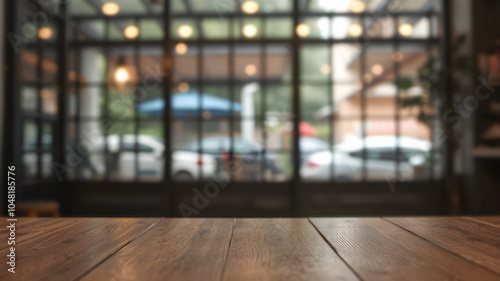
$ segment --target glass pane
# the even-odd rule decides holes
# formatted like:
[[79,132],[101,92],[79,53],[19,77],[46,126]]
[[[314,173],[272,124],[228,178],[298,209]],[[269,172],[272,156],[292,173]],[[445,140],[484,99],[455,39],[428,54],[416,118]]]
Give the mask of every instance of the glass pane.
[[170,8],[173,14],[182,14],[187,12],[187,9],[184,1],[182,0],[171,0],[170,3]]
[[79,70],[80,80],[85,81],[91,83],[101,83],[105,82],[106,76],[106,59],[103,50],[99,48],[84,48],[79,55],[80,68]]
[[42,101],[42,112],[45,114],[53,115],[57,114],[58,108],[58,103],[57,99],[58,95],[58,91],[57,88],[49,87],[45,88],[42,88],[40,92],[41,97]]
[[[106,35],[105,24],[105,20],[82,20],[79,24],[77,28],[75,28],[76,32],[74,35],[76,40],[82,41],[91,40],[104,40]],[[76,2],[81,2],[79,1],[73,1]]]
[[79,16],[88,15],[94,15],[98,14],[99,10],[93,5],[90,2],[86,1],[70,1],[69,4],[69,12],[73,15]]
[[241,80],[256,80],[262,77],[261,49],[259,45],[239,45],[235,47],[234,54],[234,74],[236,79]]
[[328,116],[332,111],[332,100],[330,86],[328,85],[320,85],[306,84],[304,82],[300,89],[301,93],[301,101],[300,99],[301,112],[305,119],[306,120],[314,120],[314,119]]
[[75,86],[70,84],[67,91],[67,106],[66,104],[67,112],[67,116],[70,117],[75,117],[76,113],[77,103],[76,93],[75,90]]
[[424,15],[420,16],[410,17],[400,17],[398,23],[398,32],[399,36],[406,38],[427,38],[437,34],[431,34],[432,27],[431,22],[431,18]]
[[[387,13],[382,13],[378,14],[375,14],[372,16],[365,18],[364,23],[364,36],[368,38],[392,38],[395,34],[395,24],[391,14]],[[349,36],[354,37],[356,36],[353,36],[355,30],[350,29],[349,31],[353,33]]]
[[192,7],[194,12],[200,13],[205,12],[209,12],[211,13],[216,12],[220,15],[222,16],[225,14],[229,13],[233,13],[237,10],[237,6],[235,1],[227,0],[208,1],[204,0],[192,0]]
[[23,149],[26,150],[36,150],[38,146],[38,135],[37,130],[38,132],[38,127],[34,120],[28,120],[24,122],[23,135]]
[[183,82],[189,83],[194,80],[198,79],[198,63],[197,59],[198,49],[194,44],[189,44],[181,42],[175,44],[173,52],[174,55],[173,60],[173,69],[172,78],[173,82],[177,84]]
[[41,174],[42,178],[51,178],[53,174],[52,166],[53,158],[53,154],[50,152],[44,152],[42,153],[41,154],[42,159]]
[[385,181],[389,179],[393,179],[397,177],[396,170],[397,159],[396,154],[396,148],[400,139],[396,137],[396,125],[394,119],[386,118],[368,118],[365,122],[365,138],[361,140],[362,144],[366,150],[365,154],[366,160],[364,164],[366,171],[366,180],[371,181]]
[[288,18],[267,18],[265,24],[266,28],[265,33],[265,37],[271,39],[284,38],[282,39],[291,38],[293,35],[293,23],[292,19]]
[[301,66],[300,73],[302,81],[319,81],[326,82],[330,81],[332,72],[331,65],[328,58],[331,58],[331,52],[327,45],[307,45],[302,47],[300,51],[300,60]]
[[202,161],[197,163],[200,168],[204,179],[209,180],[217,176],[221,172],[227,168],[229,158],[229,154],[231,142],[235,142],[237,139],[229,137],[229,120],[225,118],[218,118],[211,120],[204,120],[202,124],[202,137],[198,142],[192,143],[197,149],[201,147],[202,152],[201,157]]
[[206,39],[228,39],[230,35],[230,26],[231,22],[229,19],[223,18],[212,18],[208,19],[203,19],[201,24],[203,28],[203,34]]
[[37,168],[38,156],[37,152],[33,151],[34,152],[28,152],[24,153],[23,158],[23,166],[24,164],[23,170],[24,172],[23,177],[27,178],[27,179],[31,178],[35,178],[37,174]]
[[265,46],[266,64],[266,75],[263,79],[270,80],[270,84],[278,82],[290,82],[291,78],[292,66],[290,48],[288,45],[273,45],[269,44]]
[[37,97],[37,90],[35,87],[23,86],[21,88],[21,108],[26,111],[36,111],[38,102]]
[[333,60],[332,69],[333,79],[336,84],[341,83],[350,83],[355,84],[360,82],[360,58],[362,50],[363,45],[347,44],[334,44],[332,47],[332,54]]
[[164,35],[163,30],[163,21],[159,20],[141,20],[140,23],[139,29],[140,39],[145,40],[159,40],[163,39]]
[[37,50],[33,47],[27,47],[20,50],[21,64],[21,77],[24,82],[34,82],[38,80],[37,67],[39,62],[39,58]]
[[211,45],[203,47],[203,79],[210,81],[221,81],[229,79],[229,47],[225,45]]
[[80,180],[104,180],[105,176],[107,162],[104,153],[105,149],[103,133],[101,124],[97,122],[82,122],[78,124],[79,127],[75,134],[68,139],[68,144],[72,150],[72,156],[82,159],[75,164],[74,165]]
[[42,81],[46,83],[56,83],[58,80],[58,67],[59,61],[58,52],[57,48],[45,46],[42,53]]
[[[150,7],[154,7],[149,3],[160,2],[158,1],[151,1],[131,0],[113,0],[119,7],[119,14],[147,14],[148,12],[148,8]],[[161,8],[161,3],[156,3],[154,6],[157,10],[160,6]]]
[[[301,33],[297,34],[302,38],[325,39],[329,39],[331,34],[330,19],[327,17],[306,17],[300,23],[303,28]],[[297,30],[294,31],[297,32]]]
[[[198,152],[200,146],[200,142],[198,136],[199,125],[196,121],[192,121],[185,118],[176,118],[172,120],[172,130],[178,133],[171,135],[172,153],[170,160],[171,162],[171,173],[174,181],[193,181],[200,180],[200,175],[202,170],[215,170],[214,158],[209,156],[200,156]],[[205,159],[207,164],[205,166]]]
[[[314,0],[308,1],[310,0],[300,0],[301,3],[303,6],[305,8],[300,10],[304,11],[308,9],[311,11],[318,12],[347,12],[349,11],[349,7],[350,1],[332,1]],[[305,5],[307,4],[308,6]]]
[[134,135],[134,126],[132,122],[120,122],[116,124],[108,137],[108,154],[107,158],[108,163],[107,167],[110,178],[116,180],[122,180],[131,181],[135,180],[138,170],[136,170],[138,158],[137,158],[139,154],[136,154],[136,148],[138,152],[144,146],[149,147],[147,154],[142,160],[150,161],[151,159],[153,149],[144,143],[152,140],[147,137],[139,137]]
[[139,171],[139,181],[161,181],[163,177],[164,164],[165,158],[165,144],[163,132],[163,124],[160,122],[141,122],[139,130],[139,151],[138,155]]
[[[289,121],[292,121],[293,117],[292,112],[292,86],[285,84],[273,84],[271,85],[266,85],[263,93],[266,99],[266,116],[269,118],[276,118],[279,122],[280,125]],[[259,104],[259,101],[256,102]]]
[[404,11],[427,12],[435,10],[437,12],[440,8],[440,1],[414,0],[416,1],[407,1],[391,0],[387,7],[389,11],[393,12]]
[[54,133],[53,131],[53,127],[51,123],[44,123],[42,127],[42,130],[41,149],[48,152],[52,152],[53,150],[53,137]]
[[125,19],[123,20],[113,20],[109,21],[108,28],[108,39],[112,41],[131,40],[137,39],[141,31],[137,25],[139,23],[135,20],[129,19]]
[[81,117],[99,117],[104,115],[104,110],[103,106],[105,98],[105,89],[100,87],[95,87],[87,86],[89,87],[84,87],[80,89],[80,95],[78,103],[79,103],[79,113]]

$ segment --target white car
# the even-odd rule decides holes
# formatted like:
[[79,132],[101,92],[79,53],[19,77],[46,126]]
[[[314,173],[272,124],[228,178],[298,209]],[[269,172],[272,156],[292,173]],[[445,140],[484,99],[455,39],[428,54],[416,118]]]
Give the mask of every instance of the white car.
[[[137,141],[135,135],[111,135],[107,137],[108,145],[108,154],[111,158],[110,165],[110,174],[116,175],[121,179],[134,179],[136,174],[136,162],[135,158],[136,140],[138,145],[137,161],[138,165],[138,175],[142,178],[156,179],[157,180],[163,178],[164,161],[169,161],[169,159],[164,157],[164,151],[165,147],[161,139],[153,136],[145,135],[137,135]],[[201,156],[196,153],[183,151],[174,151],[172,154],[172,174],[175,180],[183,181],[196,180],[200,178],[200,171],[202,179],[216,174],[217,164],[215,158],[209,155],[203,154]],[[105,172],[104,146],[101,140],[96,146],[98,153],[94,152],[90,158],[90,162],[93,167],[99,174]]]
[[[366,166],[366,180],[371,181],[387,181],[395,178],[398,173],[400,179],[409,180],[422,176],[431,147],[430,142],[410,137],[380,136],[371,136],[365,138],[365,144],[360,140],[353,140],[345,142],[334,147],[333,151],[324,151],[315,153],[309,156],[301,168],[301,176],[303,180],[320,181],[327,181],[331,179],[332,174],[334,179],[340,181],[359,181],[363,179],[363,167]],[[396,156],[396,148],[398,145],[401,153],[398,160]],[[364,147],[366,151],[366,160],[363,165],[363,151]],[[397,171],[396,166],[399,159],[399,172]]]

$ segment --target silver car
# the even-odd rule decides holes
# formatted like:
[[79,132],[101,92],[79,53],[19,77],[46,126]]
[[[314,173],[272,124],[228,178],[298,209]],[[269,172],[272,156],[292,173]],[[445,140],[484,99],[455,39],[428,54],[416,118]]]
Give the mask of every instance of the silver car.
[[[385,181],[396,178],[399,173],[399,179],[411,180],[419,177],[423,177],[427,169],[425,167],[429,159],[429,154],[431,147],[431,143],[427,141],[409,137],[381,136],[371,136],[361,140],[350,140],[335,146],[332,151],[328,150],[315,153],[309,156],[306,161],[302,164],[301,171],[301,176],[304,180],[323,181],[327,181],[331,179],[342,181],[359,181],[363,179],[363,167],[366,167],[366,180],[371,181]],[[396,147],[399,147],[400,155],[396,156]],[[363,164],[363,157],[366,152],[366,159]],[[399,162],[399,170],[396,169],[397,162]]]

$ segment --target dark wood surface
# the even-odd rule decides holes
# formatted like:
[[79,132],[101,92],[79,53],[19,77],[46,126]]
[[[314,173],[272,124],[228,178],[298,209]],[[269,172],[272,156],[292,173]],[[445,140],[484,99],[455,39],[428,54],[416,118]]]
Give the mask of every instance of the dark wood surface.
[[248,280],[288,280],[292,281],[309,280],[394,280],[479,281],[500,280],[500,217],[408,217],[402,218],[359,218],[229,219],[194,219],[148,218],[142,219],[98,218],[18,218],[16,225],[16,274],[7,272],[8,231],[5,226],[0,230],[1,252],[0,280],[94,280],[117,281],[152,280],[215,280],[219,281]]
[[492,225],[469,219],[441,217],[442,218],[393,218],[388,220],[399,226],[424,239],[458,255],[464,258],[500,274],[500,229]]

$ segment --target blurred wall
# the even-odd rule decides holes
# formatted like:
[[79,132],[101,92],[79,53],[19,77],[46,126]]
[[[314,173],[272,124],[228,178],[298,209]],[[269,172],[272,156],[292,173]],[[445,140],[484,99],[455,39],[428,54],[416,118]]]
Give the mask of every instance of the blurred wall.
[[[500,38],[500,0],[471,0],[472,12],[472,28],[471,32],[472,66],[473,71],[472,76],[472,86],[475,87],[479,84],[477,78],[480,74],[478,63],[478,55],[491,49]],[[498,201],[500,197],[500,176],[498,173],[498,159],[490,160],[479,158],[474,158],[473,165],[470,189],[472,202],[470,204],[469,213],[476,214],[500,214],[500,205]],[[488,113],[491,99],[498,99],[498,91],[488,100],[480,105],[474,116],[473,128],[475,145],[480,143],[480,135],[492,125],[491,117]]]

